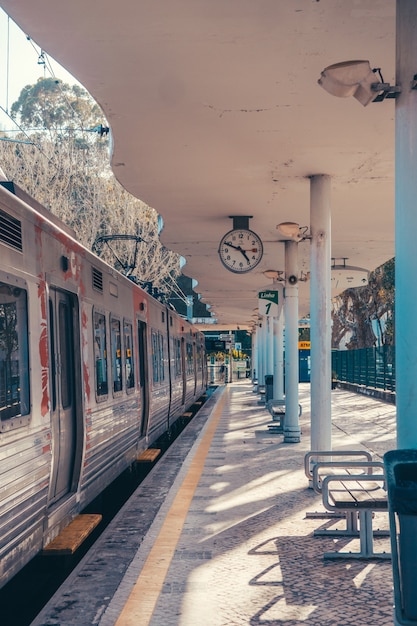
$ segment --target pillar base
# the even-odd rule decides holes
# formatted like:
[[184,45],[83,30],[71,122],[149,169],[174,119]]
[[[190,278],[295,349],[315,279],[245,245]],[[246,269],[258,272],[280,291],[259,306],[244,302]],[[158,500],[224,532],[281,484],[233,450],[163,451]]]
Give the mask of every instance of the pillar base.
[[286,443],[299,443],[301,440],[301,432],[300,428],[294,427],[288,427],[284,425],[284,438],[283,442]]

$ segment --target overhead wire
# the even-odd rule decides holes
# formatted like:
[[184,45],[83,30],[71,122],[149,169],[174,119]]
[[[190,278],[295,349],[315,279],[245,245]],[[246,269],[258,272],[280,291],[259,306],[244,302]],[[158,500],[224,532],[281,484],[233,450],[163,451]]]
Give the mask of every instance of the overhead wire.
[[7,24],[7,38],[6,61],[6,110],[8,111],[9,88],[9,80],[10,58],[10,18],[8,15]]

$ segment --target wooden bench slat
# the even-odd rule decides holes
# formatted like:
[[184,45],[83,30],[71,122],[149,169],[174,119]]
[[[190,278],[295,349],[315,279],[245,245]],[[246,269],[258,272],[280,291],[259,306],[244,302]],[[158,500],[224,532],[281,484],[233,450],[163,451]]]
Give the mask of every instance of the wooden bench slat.
[[337,476],[341,480],[334,479],[329,475],[324,481],[329,485],[326,490],[329,502],[333,506],[339,509],[350,509],[387,510],[388,506],[387,498],[387,494],[383,487],[374,480],[360,477],[356,481],[355,476],[350,476],[350,480],[346,480],[343,476]]
[[80,514],[50,543],[42,550],[42,554],[46,556],[65,555],[70,555],[74,553],[83,542],[91,533],[102,520],[102,515],[98,514]]
[[141,453],[136,459],[137,462],[154,462],[158,457],[161,453],[160,449],[149,448]]

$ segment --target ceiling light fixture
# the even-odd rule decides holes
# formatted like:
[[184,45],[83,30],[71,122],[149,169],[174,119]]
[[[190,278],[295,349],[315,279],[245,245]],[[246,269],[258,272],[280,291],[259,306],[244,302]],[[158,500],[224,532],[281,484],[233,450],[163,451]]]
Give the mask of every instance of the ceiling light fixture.
[[[337,63],[326,67],[321,73],[318,83],[323,88],[329,93],[338,97],[347,97],[352,96],[356,98],[363,106],[367,106],[371,102],[379,102],[389,98],[396,98],[401,91],[400,88],[384,82],[380,68],[371,68],[369,61],[365,60],[353,60]],[[379,74],[380,82],[375,80],[375,73]]]
[[284,276],[284,271],[272,270],[267,270],[263,272],[263,273],[266,278],[271,279],[275,282],[276,281],[284,281],[283,274]]
[[277,225],[276,227],[280,234],[287,239],[295,241],[300,242],[306,239],[311,239],[311,235],[307,235],[308,226],[300,227],[298,223],[292,222],[284,222]]

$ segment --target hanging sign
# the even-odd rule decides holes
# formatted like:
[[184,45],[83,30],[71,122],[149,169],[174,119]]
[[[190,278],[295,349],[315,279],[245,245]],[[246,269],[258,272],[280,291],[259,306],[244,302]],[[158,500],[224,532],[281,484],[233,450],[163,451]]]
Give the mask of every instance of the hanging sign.
[[273,289],[265,289],[258,293],[258,303],[259,315],[267,317],[277,317],[280,315],[282,307],[282,288],[278,290],[274,284]]

